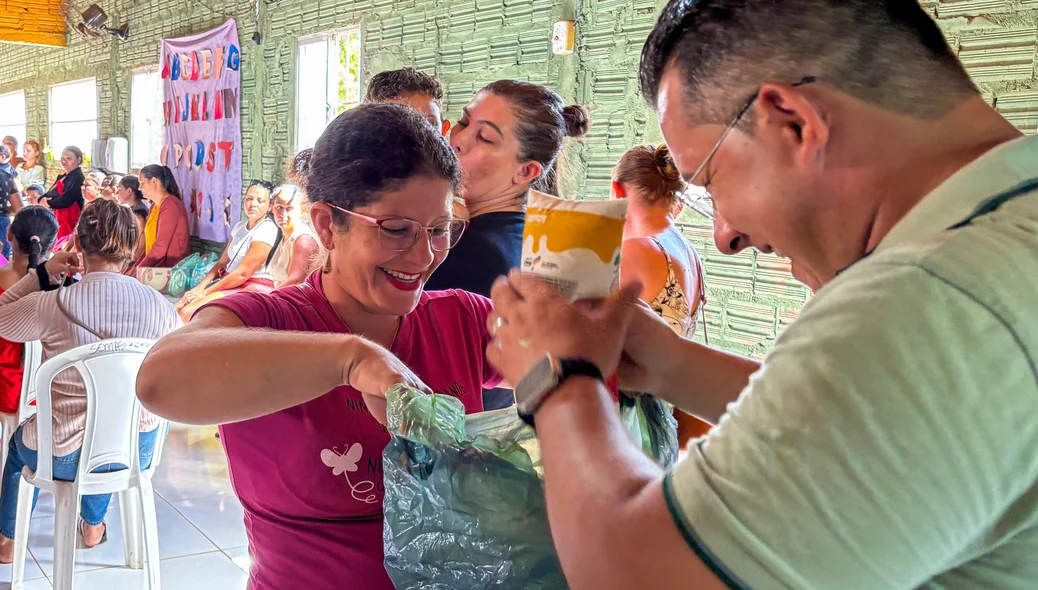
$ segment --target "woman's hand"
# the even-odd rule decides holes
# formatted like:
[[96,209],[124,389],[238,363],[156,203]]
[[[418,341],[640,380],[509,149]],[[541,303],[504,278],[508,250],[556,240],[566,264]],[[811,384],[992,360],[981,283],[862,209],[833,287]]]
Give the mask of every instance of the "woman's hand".
[[186,306],[206,296],[204,287],[199,286],[186,292],[178,305]]
[[44,263],[44,268],[47,274],[51,277],[57,277],[61,275],[70,276],[82,272],[83,268],[79,254],[75,252],[59,252],[54,254],[51,258]]
[[539,278],[513,271],[508,278],[500,278],[491,292],[496,312],[490,316],[488,329],[494,338],[487,350],[488,359],[500,371],[507,382],[516,384],[525,376],[532,366],[547,354],[557,358],[579,358],[594,363],[607,378],[615,372],[619,363],[633,307],[624,301],[627,291],[622,296],[594,303],[588,302],[570,304]]
[[357,337],[343,371],[344,383],[362,393],[365,402],[372,415],[382,424],[387,424],[385,395],[393,385],[404,384],[427,393],[432,393],[431,389],[423,383],[419,377],[397,357],[383,347],[373,342]]

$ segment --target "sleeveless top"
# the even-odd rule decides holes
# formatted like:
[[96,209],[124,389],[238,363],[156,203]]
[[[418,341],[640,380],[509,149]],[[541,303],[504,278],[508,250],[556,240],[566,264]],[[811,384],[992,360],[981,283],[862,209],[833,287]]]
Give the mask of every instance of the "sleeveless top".
[[[295,241],[302,236],[307,236],[319,243],[313,230],[305,222],[300,222],[296,226],[291,237],[287,240],[283,240],[271,257],[268,269],[276,289],[287,280],[292,260],[292,251]],[[310,262],[306,275],[316,269],[318,261],[314,260]]]
[[[691,339],[695,332],[696,320],[706,303],[705,288],[705,276],[702,262],[694,248],[689,247],[690,252],[697,263],[699,283],[699,301],[695,302],[690,305],[677,277],[674,264],[671,257],[657,237],[649,238],[661,249],[667,261],[668,275],[663,287],[649,304],[655,313],[665,320],[678,335]],[[691,310],[694,305],[695,311]]]

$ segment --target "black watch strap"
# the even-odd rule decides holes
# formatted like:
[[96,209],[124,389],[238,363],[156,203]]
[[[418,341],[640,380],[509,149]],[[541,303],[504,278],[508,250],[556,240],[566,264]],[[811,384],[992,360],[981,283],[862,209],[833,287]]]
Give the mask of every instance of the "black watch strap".
[[[570,359],[560,359],[558,362],[559,366],[557,386],[551,391],[546,393],[539,406],[543,406],[544,402],[564,385],[568,379],[574,376],[586,376],[604,383],[605,381],[600,369],[594,364],[584,359],[572,358]],[[535,428],[534,417],[532,413],[526,413],[520,412],[519,414],[522,420],[527,424]]]

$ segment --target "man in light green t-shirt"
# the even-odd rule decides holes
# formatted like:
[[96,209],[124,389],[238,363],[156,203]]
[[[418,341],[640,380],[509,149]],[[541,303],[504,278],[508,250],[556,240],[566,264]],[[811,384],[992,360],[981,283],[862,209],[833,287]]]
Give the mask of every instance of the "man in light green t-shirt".
[[[790,257],[794,275],[817,293],[761,364],[679,338],[646,310],[614,300],[593,311],[569,306],[533,279],[514,276],[495,285],[490,359],[515,386],[520,408],[536,415],[553,537],[571,587],[588,589],[1031,590],[1038,588],[1038,137],[1024,137],[982,98],[937,27],[917,3],[856,0],[671,0],[649,38],[641,61],[641,91],[659,112],[662,130],[685,180],[709,190],[719,215],[714,240],[728,254],[751,247]],[[617,370],[627,389],[652,392],[717,425],[668,475],[660,472],[631,442],[595,369],[606,376]]]

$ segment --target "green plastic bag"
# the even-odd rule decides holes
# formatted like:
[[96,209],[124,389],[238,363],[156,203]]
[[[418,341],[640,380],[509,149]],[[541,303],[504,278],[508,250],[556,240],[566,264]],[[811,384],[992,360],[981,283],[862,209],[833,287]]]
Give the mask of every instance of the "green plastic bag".
[[168,288],[168,292],[172,297],[180,299],[189,288],[191,274],[198,263],[200,258],[199,253],[194,253],[181,261],[173,267]]
[[395,386],[387,395],[388,426],[393,438],[384,451],[384,542],[386,570],[398,590],[563,590],[567,588],[551,539],[546,510],[539,449],[534,432],[521,421],[513,408],[465,416],[463,404],[451,396],[425,394],[404,386]]
[[210,253],[199,258],[191,273],[187,289],[193,289],[199,285],[217,263],[219,259],[219,255],[215,253]]
[[677,421],[673,414],[673,406],[651,395],[622,392],[620,396],[620,411],[623,422],[643,451],[665,470],[676,463],[680,449],[677,433]]

